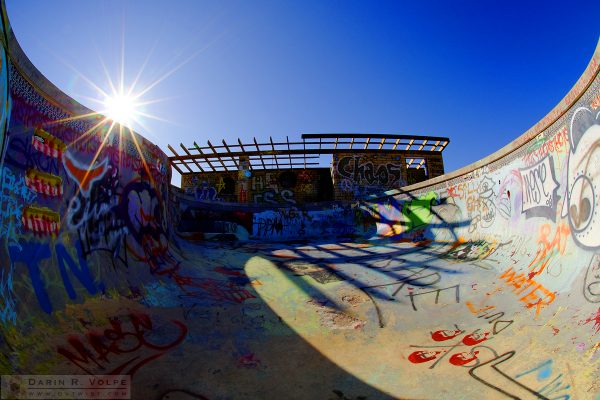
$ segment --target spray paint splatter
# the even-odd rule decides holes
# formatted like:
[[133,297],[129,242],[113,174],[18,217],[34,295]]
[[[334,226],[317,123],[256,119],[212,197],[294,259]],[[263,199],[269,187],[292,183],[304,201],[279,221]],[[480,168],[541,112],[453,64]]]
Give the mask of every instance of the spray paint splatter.
[[593,315],[585,320],[583,324],[587,324],[591,322],[594,322],[595,333],[598,333],[600,330],[600,307],[599,307],[595,315]]

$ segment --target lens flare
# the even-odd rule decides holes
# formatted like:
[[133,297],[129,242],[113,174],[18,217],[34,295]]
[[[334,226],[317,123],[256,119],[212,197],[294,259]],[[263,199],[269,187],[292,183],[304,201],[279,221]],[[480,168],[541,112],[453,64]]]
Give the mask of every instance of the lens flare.
[[107,96],[104,101],[105,113],[108,118],[116,122],[125,126],[130,127],[133,122],[139,114],[138,105],[136,102],[134,97],[121,93],[110,96]]

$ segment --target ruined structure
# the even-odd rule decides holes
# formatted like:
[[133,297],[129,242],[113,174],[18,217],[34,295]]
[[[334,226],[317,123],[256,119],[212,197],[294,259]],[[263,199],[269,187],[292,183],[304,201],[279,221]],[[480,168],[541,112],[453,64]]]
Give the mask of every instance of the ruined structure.
[[[170,150],[174,155],[169,158],[170,163],[182,176],[182,190],[197,200],[276,205],[298,205],[310,202],[329,201],[353,201],[439,176],[444,174],[442,152],[449,142],[449,138],[441,137],[382,134],[303,134],[302,141],[294,142],[274,142],[271,137],[268,143],[244,143],[239,138],[237,144],[228,144],[223,140],[222,145],[214,146],[209,140],[206,147],[201,147],[196,143],[189,148],[179,144],[185,155],[180,155],[169,145]],[[332,154],[331,168],[318,168],[320,157]]]

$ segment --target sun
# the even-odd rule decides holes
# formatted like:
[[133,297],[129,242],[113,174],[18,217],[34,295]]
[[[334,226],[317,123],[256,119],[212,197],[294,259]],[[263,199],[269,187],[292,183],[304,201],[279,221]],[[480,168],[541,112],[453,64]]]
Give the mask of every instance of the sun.
[[106,116],[110,119],[125,126],[130,127],[132,123],[136,120],[136,117],[139,113],[138,106],[135,97],[122,93],[118,93],[105,97],[104,103]]

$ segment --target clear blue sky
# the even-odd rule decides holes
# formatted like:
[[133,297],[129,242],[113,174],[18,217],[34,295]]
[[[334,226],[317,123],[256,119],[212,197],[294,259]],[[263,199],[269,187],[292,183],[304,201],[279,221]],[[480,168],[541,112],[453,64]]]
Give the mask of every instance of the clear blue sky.
[[444,153],[447,172],[478,160],[512,141],[546,114],[567,93],[589,62],[600,34],[600,1],[562,2],[410,1],[385,2],[367,1],[264,1],[260,0],[190,1],[46,1],[6,0],[9,16],[17,38],[31,60],[59,88],[93,110],[100,107],[87,97],[101,98],[76,71],[108,91],[102,61],[114,80],[118,80],[124,39],[125,85],[130,85],[145,63],[137,88],[142,88],[169,74],[144,95],[143,100],[162,100],[146,106],[144,111],[162,120],[146,119],[136,130],[168,152],[166,145],[201,143],[237,139],[299,138],[302,132],[377,132],[449,136],[452,141]]

